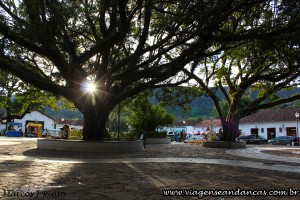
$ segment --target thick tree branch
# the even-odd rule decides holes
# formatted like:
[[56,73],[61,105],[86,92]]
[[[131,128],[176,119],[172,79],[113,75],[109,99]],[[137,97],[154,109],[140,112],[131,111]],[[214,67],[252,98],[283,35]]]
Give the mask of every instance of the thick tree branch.
[[49,91],[55,94],[64,95],[66,95],[67,91],[67,88],[54,84],[52,81],[45,76],[42,76],[41,74],[34,70],[30,70],[31,67],[26,64],[18,62],[14,60],[7,59],[2,56],[0,56],[0,68],[11,72],[18,76],[23,81],[38,87],[43,90]]
[[249,114],[261,109],[266,109],[274,107],[282,104],[291,102],[295,101],[300,100],[300,94],[297,94],[291,97],[285,98],[284,98],[267,103],[261,104],[254,106],[246,107],[246,108],[241,110],[241,113],[247,113]]

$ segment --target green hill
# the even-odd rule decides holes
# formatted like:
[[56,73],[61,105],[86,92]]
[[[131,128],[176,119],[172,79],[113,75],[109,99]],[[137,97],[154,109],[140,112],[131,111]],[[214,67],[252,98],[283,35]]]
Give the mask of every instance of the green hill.
[[83,119],[83,116],[81,112],[76,109],[75,111],[70,110],[66,109],[58,110],[53,110],[47,107],[45,107],[45,114],[46,114],[50,116],[55,119],[61,119],[63,118],[69,120]]
[[[207,118],[212,117],[212,112],[214,108],[214,104],[210,97],[203,95],[193,100],[190,105],[191,107],[190,111],[186,113],[182,113],[182,112],[181,108],[177,107],[169,107],[168,106],[167,111],[171,113],[177,117],[182,117],[180,118],[187,117],[194,117]],[[300,92],[300,88],[294,88],[296,89],[279,91],[276,95],[281,98],[291,96],[295,94],[299,94]],[[298,102],[293,102],[288,104],[280,105],[279,107],[295,106],[299,105],[300,107],[300,101],[296,101]],[[224,97],[221,92],[222,91],[216,91],[218,97],[219,97],[220,101],[224,101]],[[251,98],[254,99],[257,97],[258,92],[252,92],[250,95]]]

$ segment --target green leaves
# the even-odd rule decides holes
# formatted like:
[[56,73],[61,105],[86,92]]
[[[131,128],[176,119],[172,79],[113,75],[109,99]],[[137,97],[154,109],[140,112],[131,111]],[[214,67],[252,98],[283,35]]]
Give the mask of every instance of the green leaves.
[[172,124],[174,119],[174,115],[168,114],[161,104],[159,102],[156,106],[151,104],[146,96],[142,96],[134,100],[133,105],[132,116],[131,114],[132,127],[140,131],[153,131],[159,126],[163,126],[168,124]]

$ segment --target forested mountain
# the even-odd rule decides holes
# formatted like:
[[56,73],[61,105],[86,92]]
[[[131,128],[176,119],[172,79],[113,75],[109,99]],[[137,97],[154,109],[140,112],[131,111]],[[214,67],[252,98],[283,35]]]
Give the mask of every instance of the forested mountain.
[[63,118],[69,120],[74,120],[78,119],[82,120],[83,118],[83,116],[81,112],[76,109],[77,110],[73,111],[68,109],[57,110],[53,110],[47,107],[45,107],[45,114],[49,115],[50,116],[55,119],[61,119]]
[[[206,96],[207,95],[203,95],[199,97],[194,99],[190,104],[191,109],[186,113],[182,113],[181,110],[183,110],[179,107],[169,107],[168,106],[167,111],[173,114],[178,118],[198,117],[203,118],[208,118],[212,117],[213,113],[214,106],[213,102],[210,97]],[[300,92],[300,88],[294,88],[296,89],[279,91],[277,94],[278,97],[286,97],[291,96],[295,94],[299,94]],[[291,106],[295,106],[300,105],[299,101],[288,104],[281,105],[281,107]],[[221,92],[222,91],[216,91],[218,97],[219,97],[220,101],[224,101],[224,97]],[[253,92],[248,93],[250,94],[251,99],[255,99],[257,97],[258,93],[257,91]]]

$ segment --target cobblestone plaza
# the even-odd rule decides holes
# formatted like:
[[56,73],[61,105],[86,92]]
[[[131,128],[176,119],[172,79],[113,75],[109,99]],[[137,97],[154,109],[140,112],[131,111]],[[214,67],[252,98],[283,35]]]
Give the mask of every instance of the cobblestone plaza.
[[[204,148],[200,145],[179,143],[173,143],[166,145],[148,145],[144,151],[132,153],[87,153],[36,149],[36,139],[20,138],[10,138],[0,137],[0,199],[109,199],[200,199],[286,199],[300,199],[300,181],[300,147],[268,146],[249,146],[245,149],[218,149]],[[227,196],[225,191],[233,191],[232,195]],[[209,194],[208,191],[215,191]],[[246,196],[250,194],[254,196]]]

